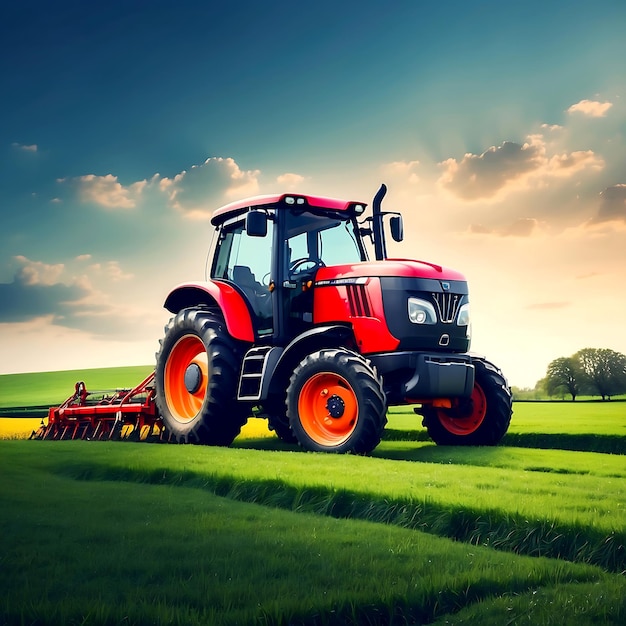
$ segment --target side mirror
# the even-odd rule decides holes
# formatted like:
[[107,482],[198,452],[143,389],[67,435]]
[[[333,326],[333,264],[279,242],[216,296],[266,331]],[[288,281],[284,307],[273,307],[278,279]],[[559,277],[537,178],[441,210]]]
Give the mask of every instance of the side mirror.
[[401,215],[395,215],[390,218],[390,227],[391,235],[394,241],[399,242],[403,241],[403,220]]
[[248,236],[255,237],[265,237],[267,234],[267,215],[264,211],[254,210],[247,213],[246,218],[246,229]]

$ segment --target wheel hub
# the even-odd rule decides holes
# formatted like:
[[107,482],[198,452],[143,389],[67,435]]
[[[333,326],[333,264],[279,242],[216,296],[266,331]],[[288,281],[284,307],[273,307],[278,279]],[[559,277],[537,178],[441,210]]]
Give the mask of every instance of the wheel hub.
[[184,375],[184,383],[188,393],[193,394],[197,392],[200,388],[202,383],[202,371],[198,364],[192,362],[187,368]]
[[331,418],[339,418],[343,416],[345,408],[345,404],[342,398],[338,395],[334,394],[327,400],[326,407]]

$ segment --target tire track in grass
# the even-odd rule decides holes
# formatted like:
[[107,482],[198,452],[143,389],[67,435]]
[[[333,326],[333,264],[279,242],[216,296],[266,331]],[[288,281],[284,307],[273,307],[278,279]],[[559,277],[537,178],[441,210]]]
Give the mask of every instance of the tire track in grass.
[[299,512],[304,512],[344,519],[357,519],[414,529],[478,546],[483,546],[522,555],[553,558],[599,566],[608,572],[626,573],[626,532],[603,532],[587,525],[559,523],[549,520],[532,520],[523,515],[492,509],[476,509],[465,506],[443,505],[426,500],[416,503],[414,499],[393,498],[341,489],[318,486],[296,486],[279,479],[243,479],[229,475],[188,471],[174,471],[166,467],[151,468],[125,467],[94,462],[70,462],[51,470],[58,474],[79,480],[105,480],[134,482],[161,485],[176,485],[204,490],[226,498]]

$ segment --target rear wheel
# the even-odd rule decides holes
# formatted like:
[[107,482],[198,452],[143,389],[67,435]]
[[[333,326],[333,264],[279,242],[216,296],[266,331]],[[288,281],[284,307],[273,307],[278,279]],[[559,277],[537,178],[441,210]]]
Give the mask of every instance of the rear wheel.
[[386,400],[381,381],[373,367],[360,355],[344,349],[324,349],[309,355],[294,370],[287,392],[287,414],[292,431],[301,446],[307,450],[346,453],[366,454],[372,451],[380,441],[386,421]]
[[439,445],[497,445],[506,433],[510,424],[512,412],[512,396],[506,380],[499,369],[491,363],[483,359],[471,359],[475,369],[475,384],[470,398],[460,402],[459,406],[449,409],[424,406],[420,411],[423,416],[423,424],[432,440]]
[[214,445],[230,445],[247,419],[249,411],[236,401],[237,389],[237,376],[241,359],[241,351],[238,345],[227,333],[222,319],[204,309],[191,308],[180,311],[166,326],[165,335],[158,353],[155,377],[157,407],[169,436],[179,442],[200,443]]

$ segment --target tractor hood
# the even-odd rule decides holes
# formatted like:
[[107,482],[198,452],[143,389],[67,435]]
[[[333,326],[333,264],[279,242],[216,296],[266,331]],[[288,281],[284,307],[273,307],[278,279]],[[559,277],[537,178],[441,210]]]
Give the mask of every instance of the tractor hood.
[[365,277],[387,277],[432,279],[440,281],[466,281],[465,276],[457,271],[424,261],[405,259],[388,259],[383,261],[367,262],[326,267],[320,268],[317,273],[315,282],[319,284],[331,280]]

